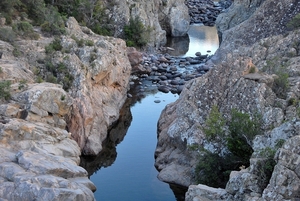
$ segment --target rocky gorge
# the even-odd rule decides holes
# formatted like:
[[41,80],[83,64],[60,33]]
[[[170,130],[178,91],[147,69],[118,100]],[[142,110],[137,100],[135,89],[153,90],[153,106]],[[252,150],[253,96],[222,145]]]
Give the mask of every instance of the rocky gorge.
[[[158,141],[155,154],[156,158],[156,166],[160,171],[158,177],[164,181],[190,187],[186,195],[186,200],[299,200],[298,148],[299,126],[298,105],[299,95],[299,56],[298,52],[299,44],[299,31],[296,25],[292,25],[292,21],[299,12],[299,1],[277,1],[265,0],[259,1],[235,0],[231,6],[217,17],[216,24],[221,40],[220,49],[206,62],[205,66],[210,66],[210,70],[201,77],[193,79],[185,84],[178,100],[174,103],[168,105],[162,113],[158,123]],[[222,188],[213,188],[202,184],[196,185],[196,168],[199,162],[199,157],[208,152],[215,153],[222,148],[224,154],[229,151],[215,143],[210,141],[206,135],[207,121],[214,106],[218,108],[223,117],[229,121],[232,117],[232,109],[236,109],[250,115],[253,119],[256,112],[261,115],[261,133],[250,142],[253,152],[247,166],[242,166],[231,172],[228,183]],[[274,162],[270,169],[262,164],[269,164],[268,160]],[[228,137],[229,128],[225,132]],[[279,77],[282,82],[278,85]],[[280,77],[285,74],[285,78]]]
[[[161,52],[157,54],[142,54],[133,49],[127,48],[125,42],[121,39],[94,34],[89,28],[79,25],[75,19],[71,17],[66,22],[66,34],[59,37],[60,48],[50,53],[47,47],[55,44],[56,38],[44,36],[37,26],[34,32],[40,35],[38,40],[25,40],[19,37],[14,44],[0,40],[0,78],[10,85],[10,97],[5,96],[7,91],[3,91],[0,108],[0,147],[1,151],[0,164],[0,199],[5,200],[95,200],[93,193],[96,189],[93,183],[89,180],[87,171],[79,166],[80,154],[97,155],[102,149],[102,142],[106,139],[107,131],[118,119],[120,110],[127,97],[132,97],[127,92],[132,82],[148,81],[155,84],[160,91],[180,94],[179,100],[164,109],[158,124],[158,142],[155,154],[156,160],[155,165],[160,172],[158,177],[164,181],[190,187],[185,200],[290,200],[299,198],[298,182],[299,132],[299,82],[298,78],[299,36],[297,29],[286,27],[299,11],[299,1],[293,0],[274,2],[270,0],[235,0],[232,6],[221,12],[221,7],[208,1],[208,5],[204,5],[204,1],[189,1],[186,7],[183,1],[144,1],[113,1],[108,10],[111,17],[114,21],[115,37],[121,36],[124,24],[132,17],[139,16],[145,25],[153,28],[151,33],[150,50],[160,47],[165,43],[166,35],[181,36],[186,34],[189,24],[199,22],[193,14],[197,14],[206,21],[208,25],[213,25],[214,21],[207,18],[216,19],[216,23],[222,43],[218,51],[211,57],[199,52],[193,58],[178,58],[163,53],[166,47],[162,47]],[[207,140],[204,131],[206,120],[216,104],[225,118],[230,119],[232,107],[253,115],[258,111],[262,115],[263,125],[263,134],[256,136],[252,143],[253,152],[249,166],[239,171],[233,171],[225,189],[218,189],[202,185],[196,185],[195,171],[202,148],[211,151],[218,147]],[[270,159],[261,156],[261,150],[277,148],[274,157],[276,163],[270,180],[266,180],[261,171],[261,163]],[[289,88],[277,91],[274,84],[279,76],[277,70],[283,68],[288,75]],[[40,80],[53,78],[51,73],[56,74],[60,84],[53,84]],[[5,19],[1,18],[1,26],[6,28]],[[281,147],[277,147],[278,142],[284,142]],[[200,6],[197,12],[194,6]],[[16,46],[20,55],[16,55]],[[129,77],[131,73],[138,75]]]

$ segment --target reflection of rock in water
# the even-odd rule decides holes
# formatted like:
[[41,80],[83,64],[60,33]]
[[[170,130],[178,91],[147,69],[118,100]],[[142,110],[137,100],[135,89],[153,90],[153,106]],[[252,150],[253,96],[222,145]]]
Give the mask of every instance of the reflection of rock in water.
[[173,184],[169,184],[169,185],[175,196],[176,200],[177,201],[185,201],[185,193],[187,192],[188,188],[186,187],[181,186]]
[[103,167],[107,167],[113,164],[117,157],[116,145],[120,143],[124,138],[131,123],[132,119],[132,115],[130,109],[131,101],[129,98],[125,103],[123,107],[120,112],[120,117],[118,121],[112,126],[108,134],[108,135],[107,139],[103,142],[103,148],[101,152],[96,156],[85,156],[81,157],[80,166],[81,166],[87,170],[89,176],[90,176]]
[[183,55],[189,50],[189,46],[190,40],[188,35],[181,37],[169,37],[166,46],[169,47],[170,47],[174,49],[173,51],[167,51],[170,55],[177,56]]

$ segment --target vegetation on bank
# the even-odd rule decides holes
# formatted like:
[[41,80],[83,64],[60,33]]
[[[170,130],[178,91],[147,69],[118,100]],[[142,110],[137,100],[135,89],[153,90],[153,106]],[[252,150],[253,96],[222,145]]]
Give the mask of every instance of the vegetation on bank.
[[[115,1],[106,2],[99,0],[59,0],[61,1],[53,0],[4,0],[0,2],[0,11],[1,9],[0,17],[4,17],[6,20],[6,24],[12,26],[13,30],[6,28],[0,28],[0,39],[12,43],[15,39],[17,35],[25,39],[37,39],[38,35],[33,30],[33,26],[40,26],[44,34],[50,36],[57,36],[66,33],[65,26],[65,22],[68,17],[73,16],[81,25],[89,27],[94,32],[100,35],[113,35],[113,21],[107,12],[107,8],[115,5]],[[128,24],[124,26],[125,39],[128,46],[142,47],[146,45],[149,40],[149,34],[150,28],[146,28],[138,16],[130,19]]]
[[206,122],[204,130],[208,141],[216,145],[218,148],[214,153],[207,150],[200,150],[201,152],[195,172],[196,178],[199,183],[205,184],[214,187],[225,187],[229,177],[230,172],[233,170],[238,170],[241,166],[249,167],[249,160],[253,152],[252,145],[252,141],[256,135],[262,134],[261,125],[261,115],[256,114],[251,117],[250,115],[239,111],[235,109],[232,109],[231,114],[231,118],[228,122],[219,111],[218,106],[213,106]]

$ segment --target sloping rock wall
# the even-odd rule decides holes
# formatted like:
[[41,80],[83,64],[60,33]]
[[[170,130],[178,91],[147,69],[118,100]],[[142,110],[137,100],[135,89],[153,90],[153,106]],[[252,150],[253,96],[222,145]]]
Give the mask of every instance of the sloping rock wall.
[[[196,145],[213,152],[216,147],[208,142],[203,131],[203,127],[213,105],[217,106],[225,118],[230,119],[230,112],[232,108],[251,114],[258,112],[262,114],[264,136],[269,139],[255,144],[253,148],[257,151],[269,147],[274,148],[275,140],[286,139],[298,134],[297,126],[287,127],[284,121],[296,126],[299,122],[299,117],[297,113],[298,104],[292,104],[290,100],[299,100],[299,81],[298,73],[300,69],[297,64],[299,60],[298,46],[299,34],[297,30],[289,31],[285,26],[295,15],[299,9],[299,2],[294,0],[286,1],[276,1],[267,0],[263,1],[235,1],[228,11],[222,14],[218,20],[222,32],[223,40],[219,49],[213,57],[207,64],[211,69],[208,73],[187,83],[178,100],[174,103],[168,105],[162,113],[158,125],[158,142],[156,152],[156,166],[160,171],[159,178],[167,182],[189,185],[195,183],[194,172],[197,161],[197,152],[188,147]],[[250,167],[245,172],[241,172],[239,179],[233,179],[236,190],[225,189],[227,194],[223,191],[217,196],[217,190],[208,189],[201,186],[199,191],[204,200],[257,200],[265,198],[271,200],[276,198],[281,199],[294,199],[299,192],[298,188],[293,188],[293,183],[289,182],[292,175],[296,176],[295,170],[287,176],[288,185],[284,187],[291,197],[279,190],[283,182],[279,184],[275,178],[279,177],[281,169],[280,162],[286,160],[284,156],[277,153],[276,157],[277,163],[268,187],[261,185],[258,173],[258,157],[254,154],[250,161]],[[289,87],[285,97],[279,96],[274,88],[275,68],[284,68],[288,76]],[[284,135],[289,137],[276,137],[284,133],[270,135],[279,131],[282,125],[287,130],[294,128],[290,131],[295,135]],[[241,18],[238,13],[241,5],[248,11]],[[186,197],[190,200],[197,196],[189,197],[189,192]],[[251,67],[255,69],[254,73],[250,72]],[[237,14],[231,14],[233,9]]]
[[[74,18],[70,18],[67,22],[67,34],[62,36],[58,40],[62,47],[62,51],[55,51],[50,54],[45,52],[45,48],[55,39],[41,36],[39,40],[15,40],[15,47],[8,43],[0,41],[0,47],[2,54],[0,61],[1,70],[0,75],[2,81],[10,81],[11,84],[9,90],[11,97],[6,100],[1,96],[0,103],[0,183],[0,199],[7,200],[68,200],[93,201],[94,197],[95,186],[88,178],[88,172],[79,165],[81,154],[97,154],[102,148],[101,143],[107,136],[107,129],[119,118],[119,111],[126,99],[131,68],[127,55],[125,42],[120,39],[98,36],[85,27],[80,27]],[[58,65],[75,78],[71,80],[68,92],[63,89],[62,85],[44,82],[35,83],[37,76],[49,73],[45,65],[46,61],[51,62],[54,66]],[[19,58],[13,55],[13,51],[16,46],[20,52]]]
[[[87,34],[83,32],[74,18],[70,18],[67,24],[69,29],[69,33],[73,35],[79,39],[92,40],[94,45],[90,47],[79,48],[73,39],[67,36],[62,39],[62,45],[66,48],[70,48],[70,53],[56,56],[56,61],[63,61],[68,67],[75,78],[75,82],[70,91],[71,95],[74,99],[74,103],[72,107],[72,112],[68,122],[68,127],[73,137],[78,143],[84,154],[89,155],[96,155],[102,150],[102,141],[106,138],[108,128],[119,118],[119,111],[125,101],[129,87],[129,78],[131,71],[131,67],[126,52],[126,45],[123,40],[95,35],[90,30],[86,30]],[[63,60],[66,56],[68,59]]]

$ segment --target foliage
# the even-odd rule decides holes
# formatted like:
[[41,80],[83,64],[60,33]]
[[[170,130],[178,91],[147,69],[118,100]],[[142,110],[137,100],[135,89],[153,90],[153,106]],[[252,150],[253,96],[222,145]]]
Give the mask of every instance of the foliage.
[[287,72],[286,73],[287,70],[285,66],[281,65],[281,64],[278,57],[276,57],[271,60],[266,61],[267,65],[261,70],[270,74],[276,74],[277,76],[274,80],[274,82],[272,88],[275,94],[280,98],[281,98],[285,99],[290,86],[289,85],[289,79],[288,81],[289,76]]
[[280,68],[282,69],[278,70],[276,74],[278,76],[274,79],[274,83],[272,88],[274,92],[275,92],[277,96],[284,99],[286,98],[289,87],[290,87],[288,77],[289,79],[289,75],[284,70],[284,68]]
[[29,22],[23,21],[20,22],[14,23],[12,27],[14,32],[16,33],[20,36],[26,39],[35,39],[35,40],[39,38],[39,36],[38,34],[34,32],[32,25]]
[[296,29],[300,28],[300,13],[299,13],[293,17],[287,24],[287,27],[291,29]]
[[138,16],[137,16],[134,18],[131,17],[129,21],[129,24],[124,26],[124,30],[126,42],[127,46],[131,46],[142,47],[146,45],[149,39],[149,32],[150,30],[146,28],[145,27],[142,22]]
[[249,71],[250,75],[251,73],[255,73],[256,71],[256,67],[255,66],[251,66]]
[[12,52],[12,54],[16,57],[22,56],[21,55],[21,51],[16,47],[15,47]]
[[45,65],[46,67],[47,72],[48,72],[45,78],[46,81],[48,82],[55,83],[59,83],[63,85],[63,89],[67,91],[72,85],[74,78],[69,72],[66,65],[65,64],[61,62],[61,63],[55,65],[51,62],[49,58],[48,58]]
[[11,96],[10,91],[11,83],[8,79],[8,81],[0,81],[0,99],[5,98],[3,99],[8,100]]
[[0,40],[10,43],[14,43],[14,42],[16,38],[16,34],[13,30],[9,28],[3,28],[5,27],[1,28],[0,29]]
[[45,47],[46,54],[51,54],[56,51],[61,51],[63,47],[62,46],[60,42],[60,39],[59,38],[55,38],[50,44]]
[[204,184],[213,187],[218,187],[225,188],[227,182],[231,171],[234,170],[238,169],[242,164],[237,157],[231,154],[228,154],[222,157],[220,156],[216,153],[211,153],[210,151],[204,150],[203,149],[204,153],[199,156],[198,162],[196,166],[195,172],[195,176],[198,183]]
[[19,82],[18,89],[21,90],[28,87],[27,80],[22,80]]
[[249,159],[251,156],[253,152],[253,150],[251,146],[252,145],[252,141],[256,135],[262,134],[261,133],[261,117],[258,115],[254,115],[253,119],[251,119],[249,114],[243,113],[235,109],[234,108],[231,112],[231,120],[229,124],[229,135],[227,138],[227,146],[230,151],[235,155],[241,158],[244,162],[248,164],[249,163]]
[[272,173],[276,164],[274,157],[277,150],[282,147],[282,146],[285,141],[286,140],[280,139],[276,142],[276,144],[274,148],[270,147],[266,147],[258,152],[258,156],[257,157],[261,159],[257,161],[257,170],[258,170],[256,174],[258,175],[259,182],[262,189],[264,189],[267,185],[272,175]]
[[210,113],[205,123],[206,127],[205,126],[204,131],[206,135],[209,140],[214,140],[217,138],[223,138],[225,134],[224,128],[225,124],[226,123],[224,118],[223,118],[221,113],[219,111],[217,106],[215,104],[212,108]]
[[94,42],[91,40],[86,40],[85,43],[85,45],[90,46],[94,46]]
[[65,20],[60,14],[55,7],[51,6],[48,6],[45,12],[44,19],[44,21],[41,25],[41,30],[51,35],[59,35],[64,34],[66,33],[65,26]]

